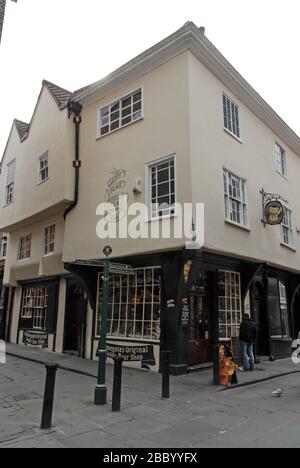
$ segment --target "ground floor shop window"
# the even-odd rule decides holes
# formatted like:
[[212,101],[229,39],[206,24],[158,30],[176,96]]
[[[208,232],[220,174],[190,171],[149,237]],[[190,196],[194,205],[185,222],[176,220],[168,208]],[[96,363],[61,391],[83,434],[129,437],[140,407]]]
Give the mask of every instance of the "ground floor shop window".
[[220,271],[218,280],[219,300],[219,327],[220,339],[228,339],[239,336],[239,330],[242,319],[240,272]]
[[[161,269],[157,267],[148,267],[135,270],[135,276],[119,275],[111,275],[109,283],[108,329],[108,335],[112,337],[137,338],[142,339],[159,340],[160,336],[160,313],[161,291]],[[100,312],[97,325],[97,336],[100,332],[100,328],[101,312]]]
[[282,282],[278,280],[279,302],[279,307],[272,307],[270,314],[270,320],[271,336],[274,338],[290,338],[290,331],[288,310],[287,299],[286,285]]
[[21,319],[31,320],[32,326],[31,328],[41,330],[45,329],[45,324],[47,312],[48,292],[46,287],[32,287],[28,288],[23,288],[23,295],[21,307]]

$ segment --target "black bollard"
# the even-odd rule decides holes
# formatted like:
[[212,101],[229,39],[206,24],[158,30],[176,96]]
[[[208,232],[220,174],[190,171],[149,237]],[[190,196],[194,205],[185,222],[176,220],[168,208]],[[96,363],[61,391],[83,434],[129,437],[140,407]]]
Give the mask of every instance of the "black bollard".
[[124,358],[121,357],[114,359],[114,375],[113,386],[112,407],[112,411],[115,412],[119,412],[121,408],[121,397],[122,375],[122,371],[123,359]]
[[162,398],[165,399],[169,399],[170,397],[170,351],[162,351]]
[[52,420],[53,408],[54,397],[55,385],[56,373],[59,366],[58,364],[49,364],[45,366],[46,368],[46,379],[44,397],[43,406],[43,410],[41,424],[41,429],[51,429]]

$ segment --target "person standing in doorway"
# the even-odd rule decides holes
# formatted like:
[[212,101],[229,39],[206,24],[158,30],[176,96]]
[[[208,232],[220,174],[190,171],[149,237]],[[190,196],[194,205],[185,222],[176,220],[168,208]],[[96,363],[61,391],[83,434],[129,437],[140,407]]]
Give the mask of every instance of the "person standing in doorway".
[[244,371],[255,371],[254,345],[256,340],[257,332],[257,327],[255,321],[251,319],[250,313],[246,313],[243,321],[240,327],[240,342],[243,359]]

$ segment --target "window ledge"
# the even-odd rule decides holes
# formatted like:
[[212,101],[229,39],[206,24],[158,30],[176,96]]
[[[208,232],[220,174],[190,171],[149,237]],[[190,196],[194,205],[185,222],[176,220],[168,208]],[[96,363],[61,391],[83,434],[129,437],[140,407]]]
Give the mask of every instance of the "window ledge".
[[15,202],[11,202],[9,203],[5,203],[3,206],[3,208],[5,208],[13,204]]
[[148,223],[159,221],[162,221],[170,219],[178,218],[178,213],[174,213],[174,214],[165,215],[157,217],[149,217],[145,219],[145,222]]
[[288,181],[288,177],[280,171],[281,170],[276,169],[276,172],[283,178],[287,181]]
[[51,257],[55,255],[55,252],[49,252],[51,253],[43,254],[42,257],[43,258]]
[[295,247],[290,245],[283,242],[281,242],[281,246],[282,246],[294,252],[298,252],[297,251]]
[[249,226],[244,226],[234,222],[230,220],[225,219],[225,223],[229,225],[231,225],[249,233],[251,232],[251,230]]
[[229,135],[238,141],[239,143],[244,144],[244,142],[232,132],[224,127],[223,126],[223,130]]
[[49,177],[47,177],[47,178],[41,181],[39,181],[37,182],[37,186],[38,186],[48,181],[49,179]]

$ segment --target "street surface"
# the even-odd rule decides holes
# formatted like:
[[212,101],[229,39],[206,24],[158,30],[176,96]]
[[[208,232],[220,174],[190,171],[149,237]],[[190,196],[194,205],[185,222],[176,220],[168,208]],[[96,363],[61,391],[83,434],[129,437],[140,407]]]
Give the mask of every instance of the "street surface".
[[[160,399],[161,387],[161,376],[157,374],[149,374],[139,371],[125,369],[123,379],[122,412],[113,414],[109,404],[104,407],[93,406],[94,378],[62,370],[58,370],[53,421],[53,428],[48,431],[41,431],[39,427],[41,415],[45,376],[45,370],[42,365],[9,356],[7,364],[0,366],[0,448],[23,447],[56,447],[60,448],[91,447],[121,448],[234,447],[300,447],[300,373],[245,387],[223,391],[201,381],[201,372],[171,379],[171,400]],[[282,398],[274,398],[271,392],[281,386],[285,392]],[[111,369],[108,373],[109,395],[111,397]]]

